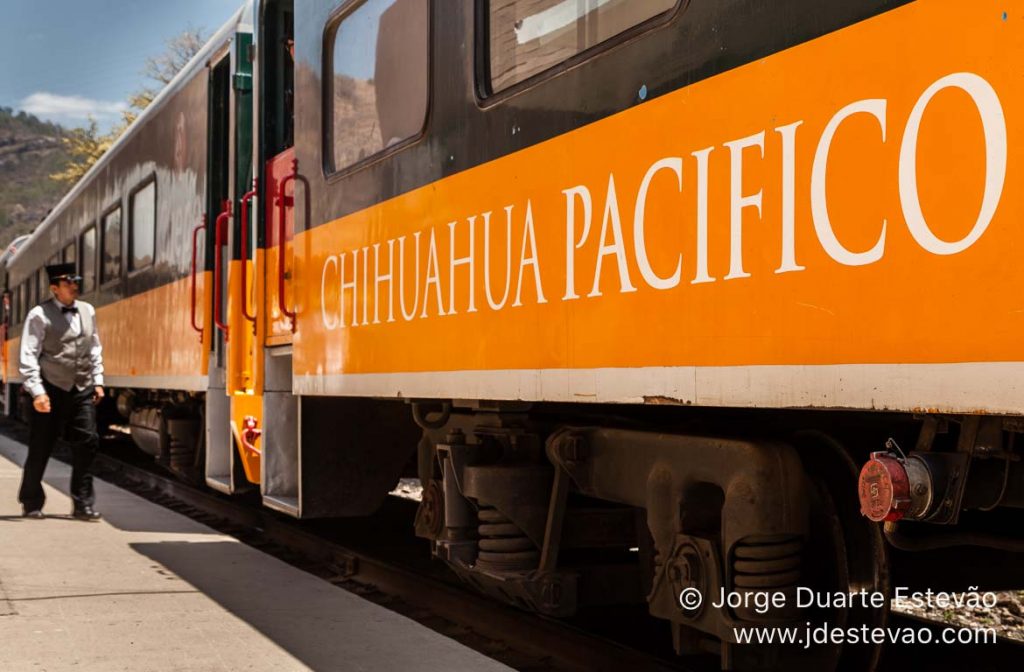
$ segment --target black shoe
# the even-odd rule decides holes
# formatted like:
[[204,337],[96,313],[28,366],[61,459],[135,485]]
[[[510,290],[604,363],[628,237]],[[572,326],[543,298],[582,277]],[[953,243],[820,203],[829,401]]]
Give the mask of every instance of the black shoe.
[[86,506],[74,509],[72,515],[73,518],[78,520],[90,522],[97,522],[101,520],[102,516],[99,512],[95,511],[91,506]]
[[36,520],[44,519],[45,515],[41,509],[36,509],[32,510],[23,510],[23,517]]

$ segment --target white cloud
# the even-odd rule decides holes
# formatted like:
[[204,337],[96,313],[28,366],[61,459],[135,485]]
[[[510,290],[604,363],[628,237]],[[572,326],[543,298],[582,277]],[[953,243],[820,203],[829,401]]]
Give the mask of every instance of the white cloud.
[[66,96],[45,92],[36,92],[21,100],[18,107],[29,113],[44,119],[62,124],[79,125],[84,124],[91,115],[102,127],[119,118],[122,111],[127,108],[127,103],[120,101],[113,102],[96,100],[78,96]]

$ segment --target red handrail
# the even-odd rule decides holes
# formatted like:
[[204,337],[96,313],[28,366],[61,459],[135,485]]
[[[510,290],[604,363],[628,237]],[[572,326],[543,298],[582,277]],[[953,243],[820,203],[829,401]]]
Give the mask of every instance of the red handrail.
[[[285,211],[286,207],[285,186],[290,182],[294,182],[298,177],[297,159],[293,159],[292,164],[292,172],[281,179],[278,186],[277,200],[279,211],[278,233],[279,253],[278,286],[278,301],[281,312],[291,320],[291,327],[293,334],[296,329],[296,313],[287,309],[285,302],[285,242],[286,234]],[[295,202],[293,186],[293,207]]]
[[201,224],[196,226],[193,231],[192,244],[191,279],[191,324],[193,329],[199,333],[200,342],[202,342],[204,328],[196,324],[196,305],[197,301],[196,278],[196,267],[197,239],[199,231],[207,229],[207,217],[204,213],[202,217]]
[[215,241],[214,298],[214,320],[216,327],[222,330],[227,338],[229,326],[221,321],[220,316],[222,311],[223,295],[222,279],[223,273],[223,260],[222,247],[226,242],[226,235],[222,235],[223,226],[231,216],[231,201],[225,199],[222,212],[217,217],[215,223]]
[[247,320],[253,323],[253,333],[256,334],[256,314],[250,315],[248,307],[247,282],[248,245],[249,219],[249,201],[258,194],[258,180],[254,177],[252,189],[243,195],[240,202],[241,211],[240,224],[241,236],[240,240],[241,248],[241,265],[240,269],[241,285],[240,295],[242,316]]

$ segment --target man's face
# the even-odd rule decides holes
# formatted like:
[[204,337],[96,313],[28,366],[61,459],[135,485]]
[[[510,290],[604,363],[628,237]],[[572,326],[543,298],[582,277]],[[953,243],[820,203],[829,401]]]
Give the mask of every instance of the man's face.
[[65,278],[60,278],[56,283],[51,285],[51,289],[58,301],[66,305],[70,305],[75,301],[79,294],[79,283]]

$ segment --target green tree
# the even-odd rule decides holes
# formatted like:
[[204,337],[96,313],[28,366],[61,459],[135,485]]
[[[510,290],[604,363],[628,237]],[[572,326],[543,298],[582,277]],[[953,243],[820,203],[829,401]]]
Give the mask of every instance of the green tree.
[[116,131],[108,134],[99,134],[97,121],[90,116],[88,126],[84,128],[71,129],[61,139],[68,157],[64,166],[56,172],[50,174],[50,179],[69,187],[78,182],[92,166],[114,142],[120,133]]

